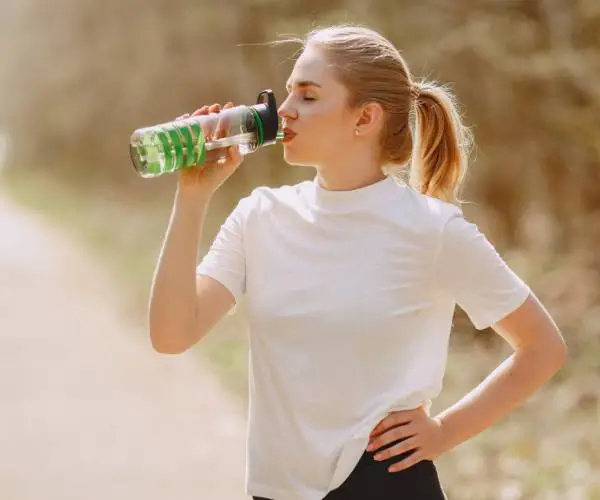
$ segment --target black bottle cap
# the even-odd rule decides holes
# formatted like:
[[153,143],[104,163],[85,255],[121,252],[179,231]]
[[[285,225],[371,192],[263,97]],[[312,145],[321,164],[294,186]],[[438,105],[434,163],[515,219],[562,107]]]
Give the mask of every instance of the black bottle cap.
[[279,127],[278,111],[274,94],[272,90],[268,89],[260,92],[257,98],[257,104],[250,107],[256,110],[262,123],[263,131],[263,140],[262,145],[274,144],[276,142],[276,138]]

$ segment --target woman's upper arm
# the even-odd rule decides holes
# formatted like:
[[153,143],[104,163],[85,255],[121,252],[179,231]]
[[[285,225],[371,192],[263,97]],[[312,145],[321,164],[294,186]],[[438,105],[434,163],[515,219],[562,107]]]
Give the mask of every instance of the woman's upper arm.
[[212,329],[234,306],[236,302],[235,298],[228,288],[215,279],[207,275],[197,274],[196,279],[196,330],[198,337],[194,340],[198,341]]
[[540,348],[547,352],[562,358],[566,357],[566,346],[563,338],[557,326],[551,316],[536,296],[531,292],[524,303],[505,317],[491,326],[499,335],[503,337],[514,350],[527,349],[536,349]]
[[215,239],[197,267],[196,272],[196,334],[201,338],[242,298],[246,290],[246,252],[244,240],[244,231],[248,199],[240,200],[237,206],[222,225]]
[[529,349],[541,349],[555,360],[564,360],[566,353],[565,343],[553,319],[529,287],[507,264],[477,226],[465,220],[460,214],[447,221],[442,237],[438,262],[438,276],[440,284],[465,311],[469,316],[477,329],[492,327],[514,350]]
[[530,288],[507,264],[484,234],[473,224],[464,219],[461,214],[456,214],[447,221],[443,229],[435,268],[437,283],[467,314],[476,328],[482,330],[491,326],[521,306],[531,293]]

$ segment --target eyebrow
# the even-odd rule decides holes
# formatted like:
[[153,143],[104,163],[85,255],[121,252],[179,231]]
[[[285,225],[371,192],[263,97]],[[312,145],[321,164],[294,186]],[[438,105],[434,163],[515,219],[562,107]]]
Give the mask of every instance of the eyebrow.
[[[322,88],[323,87],[319,84],[313,81],[307,80],[303,80],[301,81],[297,81],[295,85],[298,87],[305,87],[312,86],[320,88]],[[289,89],[291,86],[290,82],[286,82],[286,89]]]

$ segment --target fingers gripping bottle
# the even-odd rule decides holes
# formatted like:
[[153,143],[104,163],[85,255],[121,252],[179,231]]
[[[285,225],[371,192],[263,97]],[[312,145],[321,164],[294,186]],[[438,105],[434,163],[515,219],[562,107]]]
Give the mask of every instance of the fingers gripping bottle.
[[241,154],[245,155],[255,151],[260,147],[277,142],[281,137],[275,97],[271,90],[264,90],[258,94],[257,104],[250,106],[242,105],[223,110],[216,114],[193,116],[135,130],[130,139],[130,155],[134,168],[140,176],[148,178],[207,163],[218,163],[226,160],[228,146],[238,146]]

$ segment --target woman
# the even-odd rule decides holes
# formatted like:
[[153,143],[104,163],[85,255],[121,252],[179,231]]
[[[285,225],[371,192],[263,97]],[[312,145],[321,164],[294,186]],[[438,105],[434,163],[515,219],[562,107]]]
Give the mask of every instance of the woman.
[[[240,154],[232,148],[226,163],[180,173],[173,211],[152,287],[149,316],[152,344],[161,353],[180,353],[195,345],[244,294],[248,305],[250,332],[250,393],[247,492],[255,497],[277,500],[444,499],[433,460],[503,418],[550,379],[566,360],[566,348],[557,327],[525,283],[511,271],[477,227],[463,219],[456,197],[467,166],[468,136],[449,93],[435,84],[416,81],[392,43],[367,28],[336,26],[309,33],[287,84],[288,94],[279,111],[286,130],[284,157],[289,164],[315,167],[315,180],[278,188],[258,188],[240,202],[224,223],[211,248],[194,273],[204,217],[212,195],[241,162]],[[453,313],[456,302],[464,309],[478,330],[491,326],[514,348],[514,353],[474,390],[450,408],[432,417],[428,404],[441,390]],[[387,176],[410,164],[410,185]],[[218,113],[219,105],[201,108],[195,114]]]

